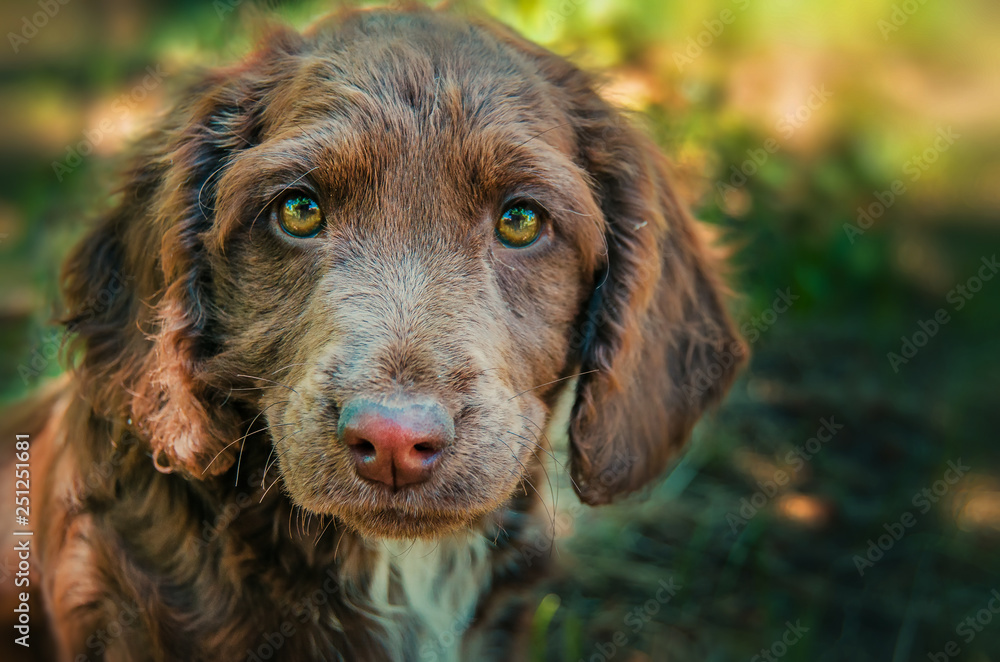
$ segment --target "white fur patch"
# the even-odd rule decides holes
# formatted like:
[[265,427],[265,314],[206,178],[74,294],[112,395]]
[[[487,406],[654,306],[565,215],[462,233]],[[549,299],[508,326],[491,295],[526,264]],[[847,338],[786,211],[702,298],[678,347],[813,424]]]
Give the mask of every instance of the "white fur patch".
[[568,380],[559,395],[550,415],[545,430],[545,436],[553,450],[564,451],[568,449],[570,419],[577,394],[578,376]]
[[417,659],[457,661],[463,634],[470,623],[480,597],[490,583],[489,543],[482,535],[469,533],[450,536],[436,541],[410,541],[388,540],[379,542],[370,595],[371,607],[377,612],[397,622],[402,619],[409,622],[417,630],[419,645]]
[[[491,568],[489,555],[491,542],[480,534],[469,532],[454,535],[438,540],[385,540],[368,542],[376,556],[367,608],[393,624],[386,629],[390,632],[398,632],[400,624],[407,624],[419,643],[415,658],[420,661],[459,662],[462,638],[471,621],[480,598],[489,587]],[[565,451],[568,446],[568,427],[576,394],[578,378],[574,378],[565,385],[550,415],[545,430],[545,436],[553,450]],[[402,641],[397,641],[400,658],[414,659],[414,651]]]

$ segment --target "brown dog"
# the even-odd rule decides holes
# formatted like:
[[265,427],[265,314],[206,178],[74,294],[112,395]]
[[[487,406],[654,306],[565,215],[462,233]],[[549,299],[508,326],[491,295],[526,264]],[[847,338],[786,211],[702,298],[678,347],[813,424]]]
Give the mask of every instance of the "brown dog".
[[319,660],[510,659],[490,632],[516,625],[515,613],[497,606],[501,589],[529,579],[519,551],[540,510],[535,488],[550,436],[568,437],[573,485],[584,502],[598,505],[648,484],[682,446],[703,409],[723,394],[745,353],[725,314],[716,269],[695,225],[671,189],[658,151],[595,93],[592,77],[498,25],[421,10],[404,12],[352,12],[321,23],[304,35],[279,31],[240,65],[209,74],[144,142],[117,206],[71,255],[62,276],[78,367],[39,406],[31,443],[43,597],[62,660]]

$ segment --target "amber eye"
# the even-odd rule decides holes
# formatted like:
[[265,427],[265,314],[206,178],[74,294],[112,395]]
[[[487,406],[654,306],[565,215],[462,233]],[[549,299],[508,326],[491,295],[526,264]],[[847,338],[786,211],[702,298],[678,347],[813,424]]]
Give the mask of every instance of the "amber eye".
[[542,226],[540,215],[536,210],[523,204],[516,204],[503,213],[498,222],[496,228],[496,235],[504,245],[513,248],[522,248],[531,244],[539,237]]
[[308,196],[296,193],[285,198],[278,209],[278,220],[283,230],[294,237],[307,238],[316,235],[322,226],[324,219],[323,214],[317,202]]

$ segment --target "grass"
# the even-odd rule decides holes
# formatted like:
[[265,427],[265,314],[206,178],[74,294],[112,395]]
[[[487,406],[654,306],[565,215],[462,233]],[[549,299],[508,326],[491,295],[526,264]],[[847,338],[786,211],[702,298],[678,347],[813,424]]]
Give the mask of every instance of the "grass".
[[[601,509],[581,508],[559,474],[560,504],[574,523],[551,547],[560,573],[537,591],[531,634],[531,659],[559,661],[642,660],[705,661],[773,658],[789,662],[938,660],[950,641],[961,650],[953,659],[1000,660],[1000,619],[987,610],[993,589],[1000,589],[1000,474],[997,470],[1000,376],[1000,279],[989,281],[958,311],[949,296],[1000,246],[996,159],[989,146],[1000,135],[992,96],[995,11],[983,3],[927,4],[886,38],[876,22],[891,14],[894,0],[803,3],[751,3],[694,61],[679,68],[673,55],[732,3],[487,0],[485,9],[560,52],[607,71],[607,93],[644,114],[647,127],[676,162],[678,182],[700,217],[717,226],[734,250],[735,315],[742,326],[761,316],[780,289],[800,298],[752,341],[753,360],[723,405],[701,423],[687,452],[664,481],[625,502]],[[72,2],[0,72],[4,122],[0,125],[0,277],[8,284],[0,297],[0,399],[10,402],[60,370],[57,362],[45,358],[39,375],[23,376],[37,354],[46,354],[57,264],[111,186],[114,154],[180,85],[191,66],[234,59],[250,40],[240,23],[252,10],[249,0],[220,18],[211,3],[162,1],[105,10]],[[106,105],[134,87],[153,63],[164,63],[165,82],[121,118],[96,152],[60,182],[51,167],[109,112]],[[943,307],[951,319],[896,371],[887,357]],[[947,125],[963,136],[914,180],[905,167]],[[907,190],[860,236],[844,229],[898,180]],[[959,460],[971,468],[924,512],[913,500]],[[862,575],[857,560],[906,514],[914,521]],[[779,124],[825,84],[831,95],[789,134]],[[733,171],[771,138],[779,145],[746,181],[730,186]],[[330,6],[319,1],[271,3],[300,26]],[[830,417],[845,427],[810,451],[809,441]],[[3,9],[7,24],[16,25],[30,4]],[[809,460],[788,460],[798,446],[808,450]],[[784,470],[788,484],[765,489]],[[976,614],[989,624],[961,625]],[[664,580],[678,587],[665,601]]]

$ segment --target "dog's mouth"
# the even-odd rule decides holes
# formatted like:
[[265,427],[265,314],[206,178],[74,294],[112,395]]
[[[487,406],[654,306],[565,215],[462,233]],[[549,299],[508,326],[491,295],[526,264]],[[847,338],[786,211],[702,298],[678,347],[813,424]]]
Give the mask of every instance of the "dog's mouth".
[[502,508],[514,495],[520,483],[512,478],[511,482],[493,485],[483,493],[471,494],[467,491],[440,485],[433,487],[418,485],[394,490],[387,486],[366,484],[361,494],[352,490],[335,496],[331,494],[319,498],[315,495],[298,504],[306,509],[316,513],[334,516],[349,528],[367,538],[384,539],[435,539],[460,531],[478,529],[485,519]]
[[468,513],[432,511],[421,512],[399,508],[383,508],[374,510],[346,509],[339,512],[338,517],[347,526],[367,538],[394,539],[434,539],[472,527],[482,516]]
[[[426,400],[385,399],[373,401],[357,397],[342,409],[335,433],[328,422],[305,416],[306,427],[316,433],[298,437],[277,456],[285,491],[297,506],[316,514],[333,516],[365,537],[398,539],[437,538],[462,530],[477,529],[485,518],[503,508],[522,486],[525,475],[538,459],[528,441],[516,443],[529,434],[506,419],[516,418],[512,413],[486,425],[481,418],[471,424],[444,414],[433,402],[428,405]],[[296,427],[302,427],[301,421],[291,418]]]

